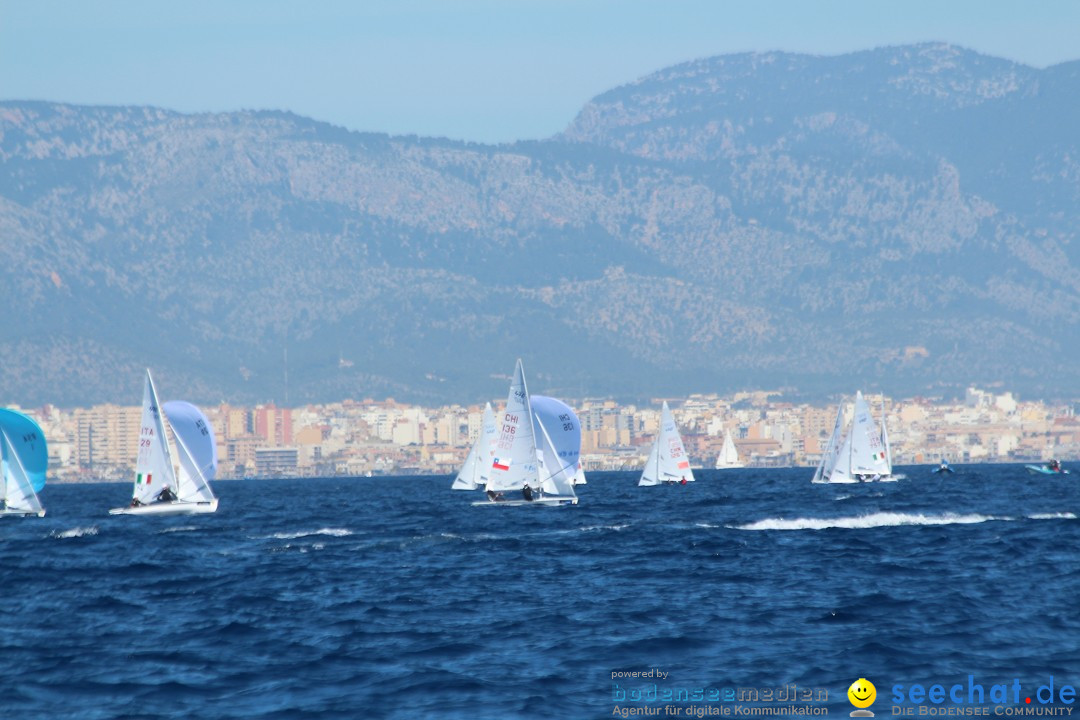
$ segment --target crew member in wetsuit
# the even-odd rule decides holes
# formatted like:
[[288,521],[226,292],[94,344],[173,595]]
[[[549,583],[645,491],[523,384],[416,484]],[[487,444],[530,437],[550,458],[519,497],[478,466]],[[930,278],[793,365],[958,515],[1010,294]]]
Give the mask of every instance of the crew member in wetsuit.
[[177,496],[172,491],[166,484],[157,496],[156,502],[171,502],[176,500]]
[[523,496],[526,501],[533,501],[533,492],[528,483],[525,483],[523,487],[522,492]]

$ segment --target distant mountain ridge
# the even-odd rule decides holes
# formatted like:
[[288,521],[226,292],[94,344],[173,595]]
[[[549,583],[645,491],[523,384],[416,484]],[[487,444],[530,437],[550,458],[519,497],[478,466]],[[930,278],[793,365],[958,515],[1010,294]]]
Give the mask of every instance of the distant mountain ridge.
[[996,384],[1047,398],[1080,394],[1080,277],[1077,273],[1080,196],[1080,62],[1039,70],[940,43],[822,57],[777,53],[727,55],[675,66],[599,95],[554,139],[497,146],[353,132],[280,111],[187,115],[153,108],[77,106],[19,101],[0,102],[0,289],[10,315],[0,327],[0,396],[24,405],[138,401],[140,368],[153,367],[164,395],[203,401],[300,403],[370,396],[430,402],[471,402],[505,393],[503,376],[521,355],[535,392],[632,397],[781,386],[822,394],[862,389],[933,393],[971,383]]

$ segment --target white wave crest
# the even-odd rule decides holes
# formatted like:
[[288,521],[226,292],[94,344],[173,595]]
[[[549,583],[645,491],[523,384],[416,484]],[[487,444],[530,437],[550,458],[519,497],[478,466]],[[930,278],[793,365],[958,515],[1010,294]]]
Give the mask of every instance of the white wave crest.
[[1008,518],[976,514],[963,514],[947,513],[940,515],[929,515],[909,513],[879,512],[867,515],[830,518],[767,518],[750,524],[730,527],[743,530],[818,530],[832,528],[861,529],[893,526],[914,525],[974,524],[992,520],[1007,520]]
[[618,524],[614,525],[594,525],[577,528],[577,531],[582,532],[590,532],[606,530],[620,531],[630,526],[628,524]]
[[1038,513],[1026,516],[1030,519],[1042,520],[1043,519],[1075,519],[1078,517],[1074,513],[1068,512],[1058,512],[1056,513]]
[[161,534],[180,532],[186,532],[195,531],[199,529],[197,526],[180,526],[174,527],[164,528],[158,531],[160,535]]
[[68,530],[60,531],[54,531],[50,533],[50,537],[59,539],[63,539],[98,535],[98,528],[95,526],[90,526],[86,527],[76,527]]
[[345,537],[353,535],[353,531],[342,528],[319,528],[321,529],[294,532],[290,533],[276,533],[265,537],[274,539],[285,540],[297,539],[312,536],[322,536]]

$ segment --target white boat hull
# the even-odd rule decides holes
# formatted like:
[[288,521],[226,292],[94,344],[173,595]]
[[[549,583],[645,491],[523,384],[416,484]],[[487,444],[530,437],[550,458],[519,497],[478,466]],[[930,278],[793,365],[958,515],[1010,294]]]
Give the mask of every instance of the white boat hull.
[[130,507],[113,508],[109,511],[109,515],[177,515],[206,514],[216,512],[218,505],[218,499],[216,498],[210,501],[194,502],[184,502],[180,501],[155,503]]
[[17,509],[5,508],[0,510],[0,517],[32,517],[30,516],[44,517],[46,511],[43,509],[39,511],[23,510]]
[[544,498],[539,498],[529,501],[523,499],[503,500],[492,501],[488,500],[473,502],[472,505],[477,506],[545,506],[574,505],[578,504],[578,497],[546,497]]

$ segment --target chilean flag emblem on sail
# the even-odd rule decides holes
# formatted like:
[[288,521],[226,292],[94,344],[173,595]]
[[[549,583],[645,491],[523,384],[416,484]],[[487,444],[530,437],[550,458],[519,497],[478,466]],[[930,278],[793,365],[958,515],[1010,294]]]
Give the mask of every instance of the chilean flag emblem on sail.
[[497,470],[508,471],[510,468],[510,461],[508,460],[504,463],[500,458],[496,457],[493,462],[493,468]]
[[680,462],[679,462],[677,466],[680,469],[685,469],[689,468],[689,462],[685,460]]

